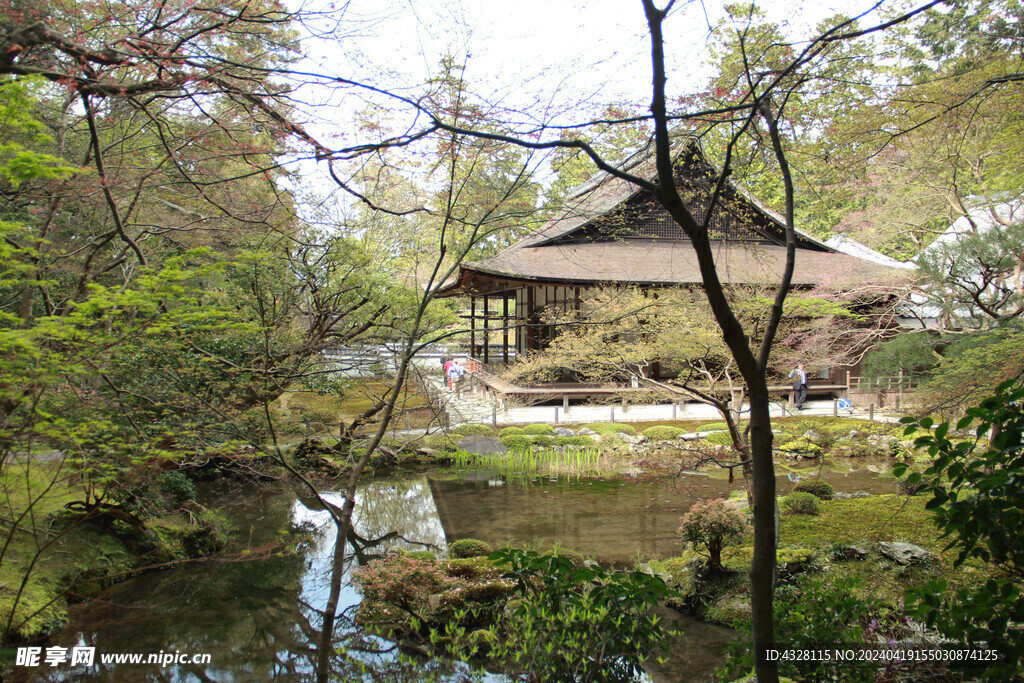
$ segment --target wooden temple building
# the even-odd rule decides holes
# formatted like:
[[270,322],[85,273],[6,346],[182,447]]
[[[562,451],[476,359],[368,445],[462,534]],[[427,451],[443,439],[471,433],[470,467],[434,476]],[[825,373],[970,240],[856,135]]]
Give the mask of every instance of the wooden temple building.
[[[633,286],[652,288],[681,285],[700,285],[702,281],[695,253],[686,235],[649,191],[604,173],[575,189],[565,208],[539,230],[489,259],[462,264],[457,280],[448,283],[439,295],[468,297],[472,355],[486,366],[507,363],[523,353],[544,348],[557,330],[542,321],[541,312],[547,306],[577,311],[594,287]],[[777,284],[785,262],[785,221],[737,184],[726,183],[721,201],[710,222],[718,272],[724,284]],[[863,282],[886,276],[887,267],[840,252],[798,230],[793,287],[808,288],[845,278]],[[717,171],[705,158],[698,143],[692,140],[683,147],[676,162],[678,188],[696,216],[706,211]],[[653,179],[655,174],[653,154],[639,154],[621,167],[632,174]]]

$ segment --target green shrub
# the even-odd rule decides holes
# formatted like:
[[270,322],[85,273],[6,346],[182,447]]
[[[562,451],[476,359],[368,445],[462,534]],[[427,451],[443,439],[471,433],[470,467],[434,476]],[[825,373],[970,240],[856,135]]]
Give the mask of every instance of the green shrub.
[[794,492],[782,500],[782,508],[787,512],[794,514],[801,514],[816,515],[820,513],[821,509],[821,505],[818,498],[810,493],[802,492]]
[[707,501],[697,501],[682,518],[679,530],[683,541],[691,543],[695,552],[706,558],[708,570],[715,572],[722,572],[721,555],[723,547],[731,541],[739,538],[748,530],[749,526],[744,515],[736,509],[726,506],[725,501],[720,498]]
[[480,424],[464,424],[466,425],[461,425],[451,430],[453,434],[461,437],[474,436],[492,436],[494,432],[491,426]]
[[[713,431],[728,430],[728,424],[722,420],[701,425],[696,431]],[[747,423],[740,423],[739,428],[741,432],[745,429]]]
[[715,445],[732,446],[733,442],[732,438],[729,432],[725,431],[714,432],[706,436],[705,440]]
[[532,437],[531,441],[533,446],[543,448],[549,448],[555,444],[555,437],[547,435],[541,434]]
[[[489,655],[500,661],[513,661],[524,676],[537,681],[632,681],[642,672],[641,663],[653,654],[666,649],[666,626],[650,611],[660,600],[673,595],[662,579],[639,572],[620,572],[596,566],[579,569],[565,556],[508,549],[495,552],[491,556],[515,582],[516,599],[510,602],[504,630],[497,624],[489,626],[489,635],[474,640],[491,644]],[[451,652],[462,659],[470,653]]]
[[551,554],[568,560],[578,569],[586,566],[586,558],[580,553],[572,549],[561,547],[552,548]]
[[554,431],[552,425],[536,423],[528,425],[523,428],[523,433],[531,435],[553,435]]
[[449,544],[449,556],[453,558],[471,558],[489,554],[493,551],[493,547],[489,544],[483,541],[476,539],[467,538],[457,540]]
[[793,492],[804,492],[809,493],[822,500],[832,500],[834,493],[834,488],[827,482],[819,480],[812,480],[810,481],[802,481],[796,484],[793,488]]
[[623,433],[633,436],[636,435],[636,431],[632,426],[618,423],[594,423],[586,426],[599,435]]
[[499,431],[499,436],[504,437],[502,436],[525,434],[525,430],[521,427],[514,426],[510,426],[504,428]]
[[509,449],[525,450],[531,448],[533,443],[530,437],[524,434],[513,434],[500,438],[501,443]]
[[670,440],[678,438],[684,431],[683,429],[671,426],[655,426],[644,430],[644,434],[648,439],[655,440]]
[[197,492],[195,485],[181,472],[176,470],[168,470],[157,476],[156,481],[158,488],[172,499],[175,504],[180,505],[186,502],[196,500]]

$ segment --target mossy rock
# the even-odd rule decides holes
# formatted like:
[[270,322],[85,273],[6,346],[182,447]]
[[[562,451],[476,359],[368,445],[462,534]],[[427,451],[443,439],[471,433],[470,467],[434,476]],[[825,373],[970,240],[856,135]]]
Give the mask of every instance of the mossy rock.
[[554,429],[551,425],[538,423],[534,424],[530,424],[523,428],[523,433],[530,435],[541,435],[550,436],[554,434]]
[[515,426],[510,426],[504,428],[500,430],[499,435],[501,437],[512,435],[518,435],[526,433],[524,428]]
[[442,433],[428,435],[419,441],[419,445],[424,448],[445,452],[454,452],[458,450],[457,442],[447,435]]
[[827,482],[819,480],[799,481],[793,488],[793,492],[804,492],[809,493],[822,500],[832,500],[834,493],[834,488]]
[[463,437],[470,436],[492,436],[494,432],[493,428],[491,426],[482,424],[464,424],[466,425],[461,425],[451,430],[451,433],[457,436]]
[[449,546],[449,555],[453,558],[469,558],[487,555],[493,551],[493,547],[486,542],[478,539],[466,538],[468,539],[459,539],[453,542]]
[[779,548],[776,553],[778,574],[781,579],[787,579],[800,574],[815,571],[820,568],[820,564],[817,552],[813,549],[801,548]]
[[671,426],[655,426],[647,429],[643,432],[646,437],[651,440],[674,440],[684,433],[683,429]]
[[805,438],[798,438],[779,447],[778,451],[785,455],[790,456],[808,458],[819,458],[823,453],[822,447]]
[[582,447],[593,446],[595,442],[589,435],[575,435],[573,436],[567,436],[555,437],[555,446],[580,446]]
[[595,423],[586,425],[591,430],[600,435],[624,433],[632,436],[636,436],[636,429],[629,425],[618,423]]

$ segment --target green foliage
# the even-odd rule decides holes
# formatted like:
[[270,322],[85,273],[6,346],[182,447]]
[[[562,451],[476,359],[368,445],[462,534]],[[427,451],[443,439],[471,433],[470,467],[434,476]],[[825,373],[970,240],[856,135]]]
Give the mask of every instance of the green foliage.
[[530,424],[523,428],[523,433],[530,435],[554,435],[554,430],[552,426],[547,424],[541,424]]
[[530,439],[533,446],[540,448],[548,448],[556,444],[556,438],[554,437],[542,434],[534,436]]
[[[879,613],[881,606],[875,599],[857,597],[860,580],[853,578],[846,577],[828,581],[805,579],[794,584],[780,586],[777,590],[774,605],[775,634],[776,641],[796,650],[861,643],[870,644],[869,633],[864,627],[870,616]],[[779,662],[779,674],[800,681],[834,681],[839,674],[843,681],[873,682],[880,664],[870,661],[842,662],[841,675],[834,662],[788,660]],[[753,654],[750,649],[750,623],[746,622],[740,625],[742,638],[731,646],[726,667],[719,672],[720,680],[727,681],[753,668]]]
[[804,492],[809,493],[822,500],[832,500],[834,493],[834,488],[828,482],[820,480],[799,481],[793,488],[793,492]]
[[725,545],[742,537],[750,528],[745,516],[737,510],[726,505],[726,501],[719,499],[704,501],[697,501],[682,518],[679,530],[683,541],[691,543],[695,551],[707,559],[708,570],[719,573],[723,570],[721,559],[722,550]]
[[667,426],[655,426],[644,430],[644,434],[648,439],[655,440],[672,440],[677,438],[684,433],[683,429],[677,427]]
[[499,435],[502,437],[510,435],[517,435],[526,433],[524,428],[515,426],[510,426],[504,428],[500,430]]
[[636,435],[636,429],[627,424],[617,423],[594,423],[586,425],[589,429],[600,435],[624,433],[631,436]]
[[[1024,623],[1024,596],[1020,588],[1024,575],[1024,546],[1020,542],[1020,530],[1024,522],[1024,446],[1024,388],[1014,381],[1001,384],[995,394],[971,409],[954,427],[962,430],[976,423],[976,440],[951,439],[952,424],[942,421],[933,431],[915,439],[915,446],[926,451],[933,460],[923,473],[914,472],[904,463],[895,464],[894,473],[911,484],[924,483],[924,492],[930,496],[926,507],[933,512],[935,524],[958,552],[954,565],[959,567],[971,559],[988,564],[991,577],[981,586],[948,593],[944,582],[913,593],[919,612],[934,626],[956,641],[983,644],[1000,651],[1002,659],[985,670],[984,677],[1002,681],[1016,671],[1016,664],[1024,655],[1024,631],[1012,624]],[[930,431],[936,422],[928,416],[917,421],[905,417],[908,434],[920,428]]]
[[169,470],[157,476],[156,483],[159,489],[166,494],[179,506],[187,502],[196,501],[197,491],[195,486],[182,472],[175,470]]
[[597,566],[580,567],[564,556],[511,549],[492,552],[491,559],[506,570],[503,577],[514,582],[517,599],[510,604],[511,612],[505,628],[492,627],[490,657],[532,680],[557,681],[632,681],[642,670],[641,663],[665,646],[668,633],[652,610],[659,601],[674,594],[661,579],[641,572],[618,572]]
[[449,555],[453,558],[467,558],[487,555],[493,551],[492,545],[477,539],[459,539],[449,544]]
[[904,376],[918,375],[930,371],[940,359],[935,350],[938,339],[929,332],[905,332],[874,347],[865,357],[862,372],[863,376],[870,378]]
[[492,436],[494,432],[492,427],[484,424],[466,424],[455,427],[452,431],[454,435],[462,437],[473,436]]
[[818,515],[821,511],[821,506],[820,499],[811,493],[807,492],[793,492],[782,500],[782,507],[784,511],[794,514]]

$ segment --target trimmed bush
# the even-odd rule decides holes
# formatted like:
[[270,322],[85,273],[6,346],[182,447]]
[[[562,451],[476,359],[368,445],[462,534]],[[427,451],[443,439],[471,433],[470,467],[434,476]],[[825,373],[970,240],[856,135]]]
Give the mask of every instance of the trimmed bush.
[[531,448],[533,443],[530,437],[524,434],[513,434],[499,438],[501,443],[509,449],[525,450]]
[[187,502],[196,500],[197,492],[195,485],[181,472],[176,470],[168,470],[157,476],[156,482],[161,491],[168,495],[175,504],[181,505]]
[[705,440],[715,445],[732,446],[733,442],[732,438],[728,431],[721,431],[719,432],[714,432],[706,436]]
[[586,425],[590,429],[599,435],[623,433],[633,436],[636,435],[636,431],[631,425],[616,423],[595,423]]
[[672,440],[677,438],[684,433],[683,429],[671,426],[655,426],[647,429],[643,432],[648,439],[655,440]]
[[449,556],[456,559],[477,557],[487,555],[494,550],[490,544],[477,539],[468,538],[454,541],[449,546]]
[[549,448],[555,444],[555,437],[547,435],[538,435],[532,437],[531,441],[533,446],[544,448]]
[[834,488],[827,482],[818,480],[802,481],[796,484],[793,489],[794,492],[804,492],[809,493],[822,500],[832,500],[834,492]]
[[525,434],[525,430],[521,427],[512,426],[506,427],[500,430],[499,435],[502,437],[510,435],[514,435]]
[[523,433],[530,435],[545,435],[549,436],[555,434],[552,425],[536,423],[537,424],[530,424],[523,428]]
[[819,499],[810,493],[804,492],[794,492],[782,500],[782,508],[787,512],[794,514],[818,515],[821,510],[821,505]]
[[464,424],[466,425],[461,425],[451,430],[453,434],[461,437],[474,436],[492,436],[494,432],[491,426],[480,424]]

